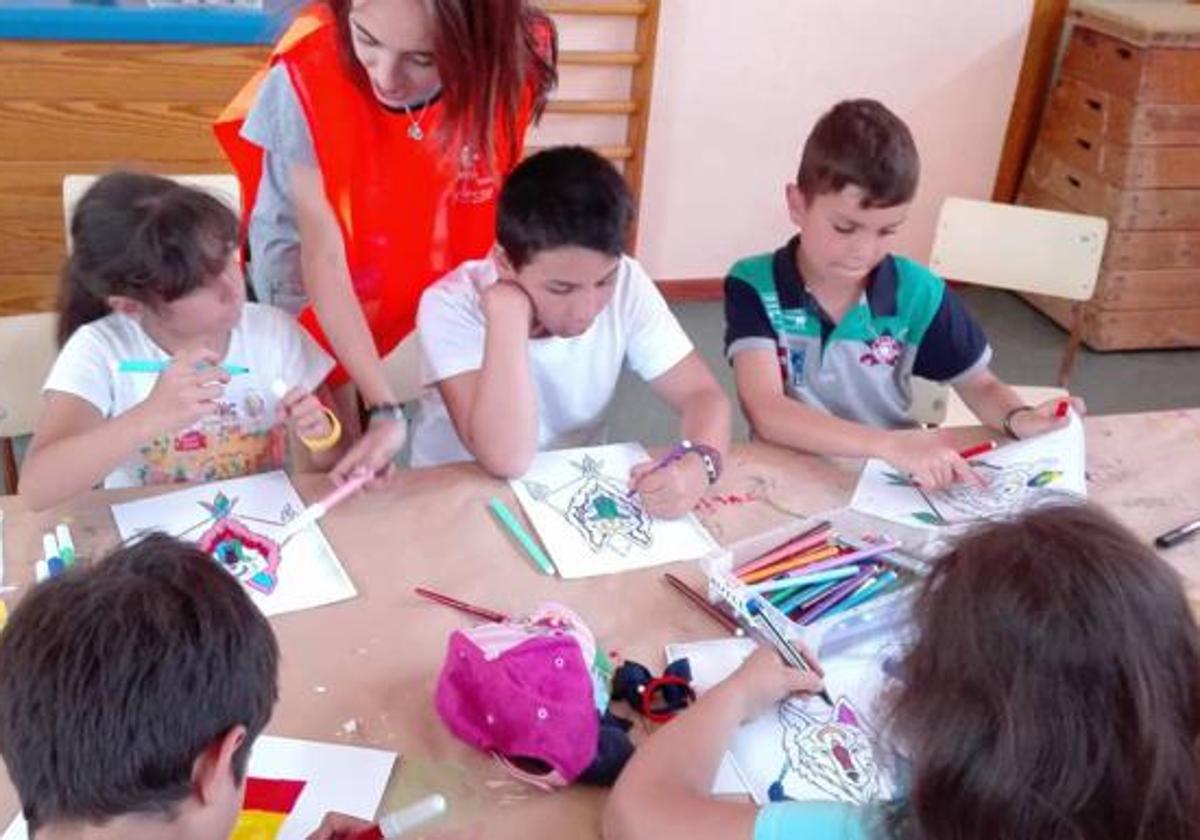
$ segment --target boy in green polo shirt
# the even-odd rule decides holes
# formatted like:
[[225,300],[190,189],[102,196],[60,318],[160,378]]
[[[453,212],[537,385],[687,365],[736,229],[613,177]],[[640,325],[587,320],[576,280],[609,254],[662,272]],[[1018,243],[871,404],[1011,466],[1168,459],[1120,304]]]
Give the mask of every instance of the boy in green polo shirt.
[[[904,222],[918,183],[919,158],[908,126],[873,99],[841,102],[819,120],[805,145],[796,182],[787,186],[788,213],[801,233],[777,251],[739,260],[725,280],[726,354],[734,368],[739,398],[755,435],[768,442],[826,455],[882,458],[930,488],[979,478],[937,431],[920,429],[912,416],[911,375],[951,384],[982,423],[1022,439],[1064,426],[1069,420],[1055,416],[1061,399],[1030,407],[989,369],[992,350],[976,322],[942,280],[917,263],[888,252],[889,239]],[[1071,400],[1079,412],[1084,404]]]

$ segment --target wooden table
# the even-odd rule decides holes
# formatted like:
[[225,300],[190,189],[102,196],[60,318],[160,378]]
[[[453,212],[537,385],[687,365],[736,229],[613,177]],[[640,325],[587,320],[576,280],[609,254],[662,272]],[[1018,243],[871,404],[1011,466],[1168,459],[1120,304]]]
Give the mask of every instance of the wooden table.
[[[665,643],[719,636],[719,628],[659,581],[662,568],[575,582],[540,576],[490,519],[484,504],[495,494],[515,504],[508,489],[469,464],[403,473],[392,487],[337,508],[322,525],[361,594],[356,600],[272,619],[282,649],[281,698],[268,731],[273,734],[389,748],[404,754],[386,800],[396,804],[437,789],[450,797],[452,818],[436,835],[449,838],[597,837],[604,792],[581,787],[546,795],[512,780],[494,762],[453,739],[437,719],[431,700],[448,633],[470,621],[452,610],[417,599],[411,588],[420,584],[507,612],[523,611],[541,600],[557,600],[578,610],[607,649],[659,668]],[[1200,410],[1093,418],[1087,421],[1090,493],[1146,539],[1200,514]],[[859,464],[798,455],[761,444],[738,446],[703,518],[726,544],[790,520],[785,510],[812,514],[848,503]],[[55,511],[34,516],[14,497],[3,498],[8,583],[28,584],[41,549],[40,533],[67,518],[82,556],[96,557],[117,541],[108,505],[155,491],[92,492]],[[1200,591],[1200,539],[1165,553],[1193,587]],[[0,830],[16,811],[15,794],[0,771]],[[324,490],[324,477],[307,475],[294,477],[300,493],[309,500]],[[698,569],[673,569],[699,585]],[[961,430],[962,440],[980,437],[980,430]]]

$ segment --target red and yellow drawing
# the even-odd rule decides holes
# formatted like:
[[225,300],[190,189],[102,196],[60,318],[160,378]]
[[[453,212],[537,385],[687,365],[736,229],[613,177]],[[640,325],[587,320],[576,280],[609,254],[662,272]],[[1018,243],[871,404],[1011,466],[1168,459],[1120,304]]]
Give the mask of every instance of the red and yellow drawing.
[[230,840],[275,840],[294,807],[306,783],[302,781],[248,778],[241,812],[230,836]]

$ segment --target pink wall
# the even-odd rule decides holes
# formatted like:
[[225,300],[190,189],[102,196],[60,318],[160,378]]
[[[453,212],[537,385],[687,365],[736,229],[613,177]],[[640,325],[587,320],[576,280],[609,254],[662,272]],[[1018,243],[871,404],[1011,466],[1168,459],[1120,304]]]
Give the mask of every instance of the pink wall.
[[1033,0],[663,0],[650,124],[638,255],[656,279],[716,278],[739,256],[775,248],[791,233],[783,202],[783,185],[794,173],[807,128],[835,101],[856,95],[879,98],[910,124],[923,158],[922,184],[908,223],[897,237],[896,250],[922,260],[928,256],[938,205],[947,194],[989,198],[1027,34]]

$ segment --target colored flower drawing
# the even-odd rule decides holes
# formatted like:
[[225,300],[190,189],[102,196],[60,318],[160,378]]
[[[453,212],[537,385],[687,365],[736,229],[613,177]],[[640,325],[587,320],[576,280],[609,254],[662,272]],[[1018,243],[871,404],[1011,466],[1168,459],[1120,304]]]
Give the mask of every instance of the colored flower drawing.
[[533,498],[550,506],[578,531],[592,551],[599,552],[607,548],[625,555],[636,545],[646,549],[652,542],[651,519],[642,506],[640,496],[628,493],[620,481],[601,472],[602,463],[585,455],[581,462],[572,464],[580,471],[578,476],[562,486],[553,489],[539,482],[527,481],[523,484]]
[[281,547],[272,539],[253,531],[234,516],[232,512],[236,500],[231,500],[222,493],[218,493],[212,504],[201,503],[212,515],[214,522],[197,540],[197,546],[210,555],[246,586],[265,595],[269,595],[276,589],[281,558]]

